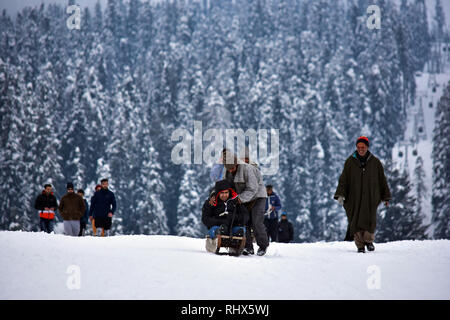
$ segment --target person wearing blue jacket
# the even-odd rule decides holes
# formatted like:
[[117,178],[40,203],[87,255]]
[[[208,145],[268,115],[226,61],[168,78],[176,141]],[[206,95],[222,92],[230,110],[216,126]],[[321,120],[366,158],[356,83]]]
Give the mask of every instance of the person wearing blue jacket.
[[109,186],[108,179],[102,179],[101,184],[102,188],[98,191],[96,191],[94,195],[91,199],[91,204],[89,214],[89,219],[95,224],[95,228],[102,228],[101,236],[105,236],[105,231],[110,230],[112,223],[112,218],[115,212],[116,208],[116,202],[114,193],[109,190],[108,187]]
[[78,235],[79,236],[84,236],[88,220],[89,220],[89,206],[87,201],[84,197],[84,190],[82,189],[78,189],[80,190],[77,190],[78,195],[80,195],[85,203],[86,210],[83,216],[80,220],[80,231]]
[[224,168],[224,165],[220,163],[216,164],[214,164],[211,170],[210,175],[210,177],[214,183],[215,182],[222,180]]
[[265,216],[264,223],[266,227],[268,236],[270,241],[273,242],[277,241],[278,227],[278,211],[282,208],[280,199],[273,191],[273,186],[267,184],[266,189],[268,197],[267,197],[265,209]]

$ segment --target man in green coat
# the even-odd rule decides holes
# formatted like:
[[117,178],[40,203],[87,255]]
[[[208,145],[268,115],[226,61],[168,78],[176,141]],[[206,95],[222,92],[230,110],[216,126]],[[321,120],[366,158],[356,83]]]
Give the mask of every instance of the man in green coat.
[[346,238],[345,240],[354,240],[359,252],[365,252],[365,245],[370,252],[375,249],[373,244],[376,225],[376,214],[379,204],[383,201],[387,207],[391,196],[382,165],[379,159],[370,153],[369,148],[369,138],[362,136],[357,139],[356,144],[357,149],[346,161],[334,197],[345,209],[349,223]]

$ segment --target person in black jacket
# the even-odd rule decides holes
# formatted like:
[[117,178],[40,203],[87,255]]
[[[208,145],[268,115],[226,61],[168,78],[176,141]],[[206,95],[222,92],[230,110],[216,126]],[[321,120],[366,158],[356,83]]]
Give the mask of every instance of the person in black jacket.
[[84,236],[88,220],[89,220],[89,206],[87,201],[84,197],[84,191],[83,189],[79,189],[76,193],[82,197],[85,204],[86,209],[84,215],[80,220],[80,231],[78,235],[79,236]]
[[229,235],[231,230],[232,235],[243,236],[245,233],[245,225],[250,217],[245,207],[237,202],[237,194],[228,180],[222,180],[216,182],[214,190],[210,194],[209,200],[206,200],[202,209],[202,221],[209,230],[209,234],[211,239],[215,238],[217,234],[222,234]]
[[[94,195],[91,199],[91,204],[89,214],[89,219],[95,224],[95,228],[102,228],[101,236],[105,236],[105,232],[111,228],[112,222],[112,218],[115,212],[116,208],[116,202],[114,193],[108,189],[109,185],[108,179],[102,179],[101,182],[102,189],[96,191]],[[96,234],[93,235],[96,236]]]
[[52,186],[49,184],[44,185],[44,189],[40,195],[36,199],[34,205],[35,209],[39,211],[40,221],[40,227],[42,231],[49,233],[53,232],[54,225],[54,221],[55,211],[58,206],[57,200],[52,191]]
[[278,224],[278,242],[287,243],[291,242],[294,238],[293,229],[292,223],[288,221],[286,212],[281,213],[281,219],[279,223]]

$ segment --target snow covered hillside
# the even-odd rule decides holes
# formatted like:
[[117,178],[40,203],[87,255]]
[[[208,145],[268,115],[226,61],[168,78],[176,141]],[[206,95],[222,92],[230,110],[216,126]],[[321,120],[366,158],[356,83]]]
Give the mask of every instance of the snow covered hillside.
[[265,257],[239,257],[219,256],[205,252],[204,240],[184,237],[164,236],[117,236],[106,238],[74,238],[56,234],[0,231],[0,299],[277,299],[450,299],[450,241],[406,241],[378,244],[375,252],[358,254],[353,243],[343,242],[296,244],[271,244]]
[[[433,163],[432,159],[433,137],[433,133],[435,122],[434,114],[436,109],[437,103],[442,95],[445,88],[450,80],[450,70],[444,73],[434,75],[426,72],[417,74],[416,79],[417,87],[416,102],[408,116],[407,127],[405,133],[405,140],[397,143],[393,150],[392,156],[394,161],[399,168],[408,168],[410,179],[414,185],[418,182],[415,179],[414,172],[417,157],[421,157],[424,163],[425,179],[425,186],[427,190],[427,194],[423,195],[424,201],[424,212],[426,216],[425,224],[431,224],[432,209],[431,202],[433,179],[432,175]],[[431,236],[434,230],[430,227],[427,233]],[[420,121],[420,112],[423,116],[423,121]]]

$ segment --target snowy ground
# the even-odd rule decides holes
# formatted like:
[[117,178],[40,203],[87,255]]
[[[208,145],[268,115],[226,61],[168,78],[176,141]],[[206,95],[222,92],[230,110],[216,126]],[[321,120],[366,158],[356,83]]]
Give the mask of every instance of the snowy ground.
[[219,256],[205,252],[204,240],[183,237],[165,236],[117,236],[106,238],[83,237],[76,238],[53,234],[2,231],[0,237],[0,299],[226,299],[446,299],[450,299],[450,241],[403,241],[376,245],[376,252],[357,254],[353,243],[345,242],[298,244],[271,244],[265,257],[239,257]]

